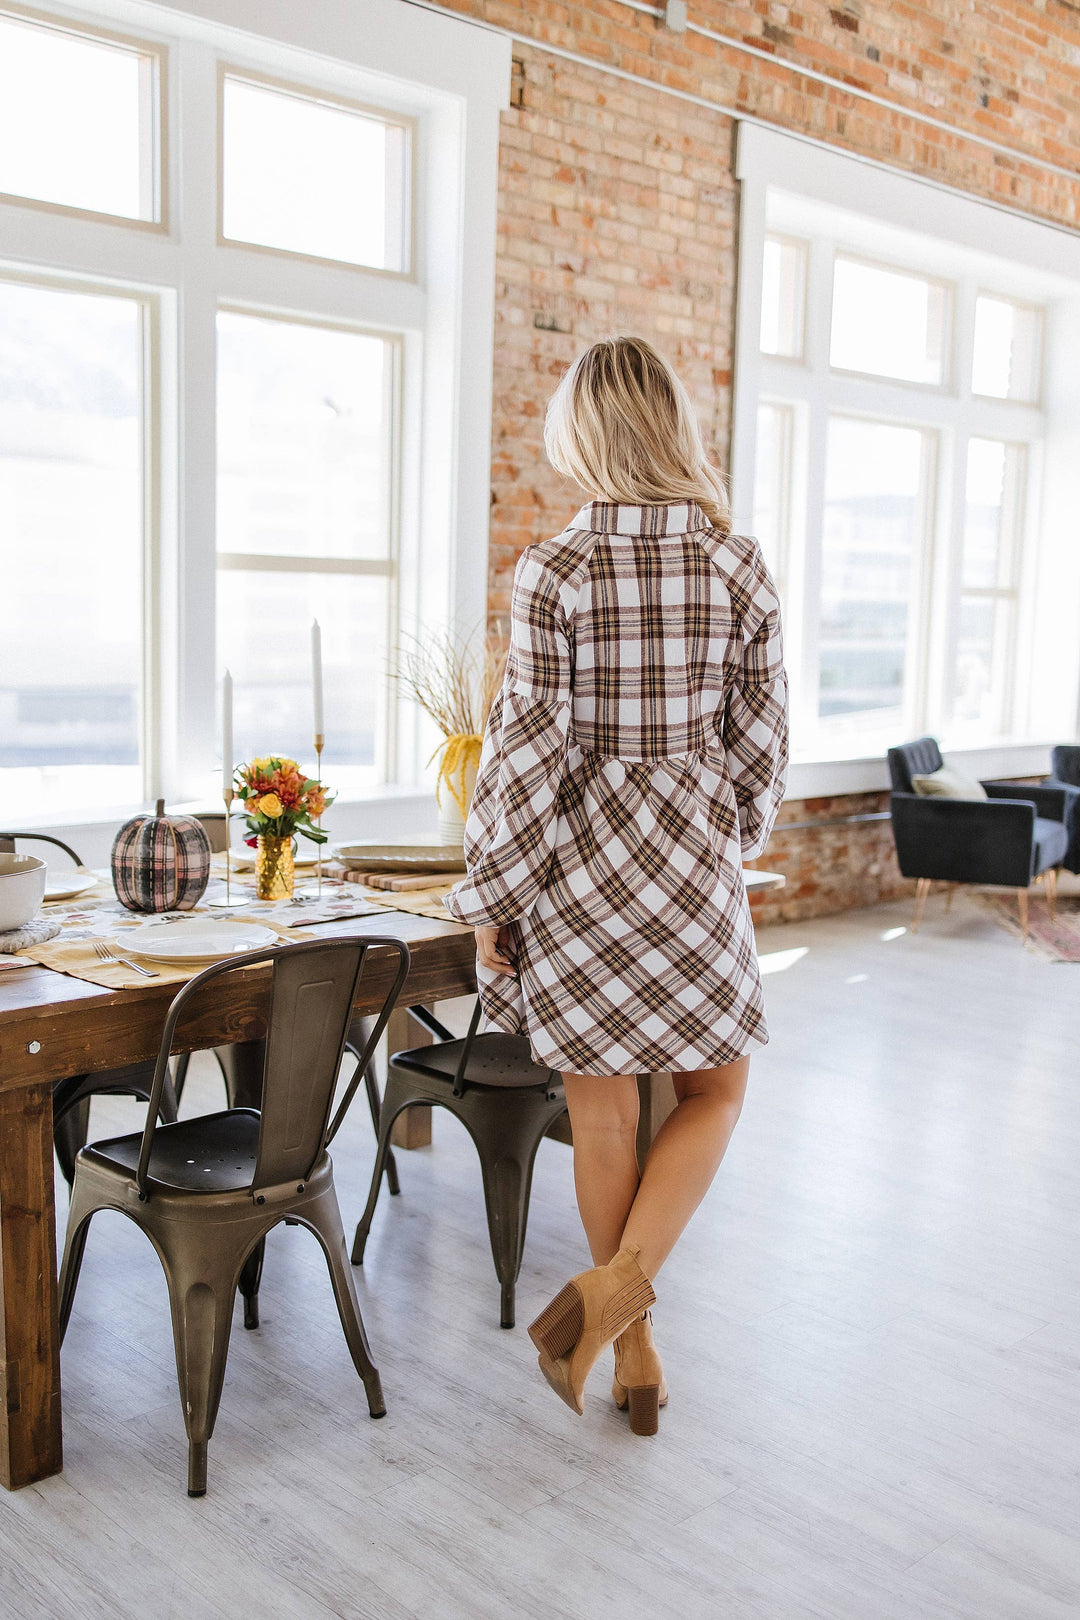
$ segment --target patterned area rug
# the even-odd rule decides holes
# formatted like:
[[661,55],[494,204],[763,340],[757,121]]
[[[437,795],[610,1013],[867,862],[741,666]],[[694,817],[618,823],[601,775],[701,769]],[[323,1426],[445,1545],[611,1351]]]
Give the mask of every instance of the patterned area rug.
[[[1028,945],[1035,953],[1055,962],[1080,962],[1080,897],[1059,897],[1055,916],[1051,916],[1045,898],[1032,892],[1029,898],[1029,924]],[[1010,894],[969,891],[969,897],[992,915],[997,922],[1018,938],[1022,935],[1016,899]]]

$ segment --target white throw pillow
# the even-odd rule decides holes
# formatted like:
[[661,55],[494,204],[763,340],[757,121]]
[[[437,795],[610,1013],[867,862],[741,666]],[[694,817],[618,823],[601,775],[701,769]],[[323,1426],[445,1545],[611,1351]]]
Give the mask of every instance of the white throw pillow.
[[926,796],[936,796],[969,801],[986,800],[988,795],[980,782],[951,767],[946,765],[931,774],[911,776],[915,793]]

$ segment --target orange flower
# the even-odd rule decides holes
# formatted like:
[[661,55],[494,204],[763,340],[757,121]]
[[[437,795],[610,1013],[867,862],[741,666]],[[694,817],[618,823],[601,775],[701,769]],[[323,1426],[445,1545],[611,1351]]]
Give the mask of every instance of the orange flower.
[[326,796],[324,788],[318,787],[309,789],[305,796],[304,803],[309,815],[316,818],[324,812],[326,807]]

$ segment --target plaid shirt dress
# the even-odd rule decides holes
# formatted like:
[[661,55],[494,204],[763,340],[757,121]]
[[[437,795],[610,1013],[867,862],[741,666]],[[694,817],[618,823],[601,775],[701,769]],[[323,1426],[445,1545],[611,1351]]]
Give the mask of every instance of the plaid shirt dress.
[[467,875],[446,898],[449,911],[464,924],[508,925],[515,976],[478,971],[484,1013],[503,1031],[527,1034],[536,1062],[563,1071],[599,1075],[707,1068],[732,1061],[767,1039],[752,923],[742,876],[742,860],[762,853],[782,796],[787,754],[787,697],[777,596],[755,540],[716,532],[695,504],[648,507],[595,503],[584,507],[563,533],[522,553],[513,584],[510,647],[503,686],[490,715],[465,836]]

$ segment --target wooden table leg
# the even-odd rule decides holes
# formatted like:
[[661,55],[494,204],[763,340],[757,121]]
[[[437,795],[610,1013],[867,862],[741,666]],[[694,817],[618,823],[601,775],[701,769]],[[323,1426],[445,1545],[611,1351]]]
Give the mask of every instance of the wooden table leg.
[[[430,1145],[432,1141],[432,1110],[430,1106],[417,1105],[406,1109],[397,1117],[391,1133],[392,1146],[410,1149]],[[403,1005],[395,1008],[390,1017],[387,1027],[388,1052],[399,1051],[432,1043],[433,1036],[409,1016],[408,1007]]]
[[54,1207],[51,1082],[0,1092],[0,1394],[0,1483],[12,1490],[59,1472],[62,1466],[62,1444]]

